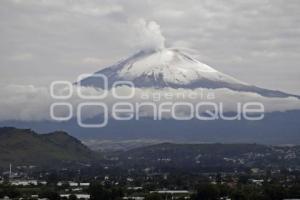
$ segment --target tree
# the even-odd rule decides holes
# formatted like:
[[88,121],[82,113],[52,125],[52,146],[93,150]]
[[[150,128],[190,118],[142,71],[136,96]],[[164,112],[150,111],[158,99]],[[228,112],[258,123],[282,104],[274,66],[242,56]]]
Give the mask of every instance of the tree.
[[197,191],[193,198],[195,200],[217,200],[219,196],[219,192],[217,186],[209,184],[202,184],[197,187]]
[[8,185],[1,185],[0,190],[0,198],[4,198],[2,197],[7,196],[11,198],[16,198],[20,196],[20,192],[16,189],[16,187]]
[[119,188],[112,188],[109,186],[103,187],[103,185],[99,183],[92,183],[89,188],[88,191],[88,192],[90,195],[91,200],[100,200],[98,199],[112,200],[119,199],[123,194],[122,190]]
[[46,198],[50,200],[59,200],[60,198],[59,194],[53,190],[51,189],[44,189],[40,192],[39,197],[44,198]]
[[72,194],[69,196],[69,200],[77,200],[77,199],[76,195]]
[[163,200],[163,199],[162,195],[161,195],[157,193],[150,193],[152,194],[148,194],[145,198],[145,200]]

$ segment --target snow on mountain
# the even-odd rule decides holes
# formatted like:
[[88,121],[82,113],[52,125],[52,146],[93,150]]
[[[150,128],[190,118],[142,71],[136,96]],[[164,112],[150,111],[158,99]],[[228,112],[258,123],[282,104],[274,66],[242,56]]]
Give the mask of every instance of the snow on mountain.
[[[235,91],[252,92],[260,94],[261,96],[272,97],[287,97],[291,96],[299,98],[299,96],[287,94],[283,92],[265,89],[250,85],[220,72],[205,64],[198,61],[187,54],[177,49],[162,48],[157,50],[144,50],[137,53],[132,56],[104,69],[97,72],[94,74],[104,74],[108,79],[108,86],[110,89],[115,81],[131,81],[135,87],[142,88],[156,88],[156,89],[169,87],[170,88],[185,88],[189,89],[204,88],[227,88]],[[80,86],[89,86],[97,88],[104,88],[103,82],[99,81],[99,78],[91,76],[80,80]]]

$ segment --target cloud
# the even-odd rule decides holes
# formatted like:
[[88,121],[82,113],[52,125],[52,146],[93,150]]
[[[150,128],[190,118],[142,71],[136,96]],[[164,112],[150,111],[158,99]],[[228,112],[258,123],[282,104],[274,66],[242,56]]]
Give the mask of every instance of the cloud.
[[[179,102],[186,102],[192,104],[195,108],[197,103],[202,102],[210,102],[222,106],[224,112],[237,111],[238,103],[243,104],[250,102],[259,102],[263,104],[266,112],[284,111],[300,109],[300,100],[292,97],[288,98],[267,98],[253,93],[245,92],[238,92],[227,89],[198,89],[194,90],[182,89],[164,89],[160,90],[152,89],[134,89],[134,96],[127,100],[116,99],[111,90],[107,94],[106,98],[99,100],[86,100],[78,96],[77,87],[72,87],[73,93],[70,98],[65,100],[59,99],[55,99],[51,96],[49,88],[45,87],[38,87],[31,85],[11,85],[0,87],[0,93],[4,98],[0,98],[0,121],[12,120],[27,121],[36,121],[51,120],[50,113],[51,104],[59,102],[70,103],[73,109],[73,117],[75,117],[79,103],[90,103],[101,102],[108,106],[109,115],[111,115],[112,107],[118,103],[122,102],[129,103],[133,105],[148,103],[154,103],[158,107],[163,103],[170,102],[174,103]],[[84,119],[93,117],[103,112],[103,110],[99,110],[92,106],[85,109],[82,116]],[[97,96],[101,95],[104,91],[91,88],[80,88],[84,94]],[[140,116],[153,116],[153,111],[152,107],[142,106],[139,110]],[[117,87],[115,91],[118,94],[128,95],[132,92],[132,88],[125,86]],[[56,115],[61,116],[67,116],[69,112],[64,106],[55,108]],[[57,88],[53,91],[57,94],[66,94],[64,88]],[[171,114],[169,111],[163,114],[163,118],[169,118]],[[182,113],[186,115],[186,110],[182,108]]]
[[18,53],[18,54],[11,56],[10,59],[14,61],[28,61],[34,58],[33,54],[29,53]]
[[47,88],[40,87],[36,87],[32,85],[9,85],[7,86],[1,86],[0,92],[2,96],[6,98],[0,98],[0,108],[1,112],[0,115],[0,120],[2,121],[6,120],[37,121],[49,119],[49,107],[51,103],[51,99]]
[[111,4],[95,6],[93,3],[84,2],[84,4],[76,4],[71,7],[71,11],[77,12],[81,14],[87,15],[102,16],[103,16],[114,13],[122,12],[122,6],[114,4]]
[[[103,0],[77,1],[61,0],[1,0],[0,5],[0,70],[0,82],[10,84],[46,84],[44,80],[54,79],[60,77],[67,80],[71,80],[79,74],[97,72],[100,66],[82,62],[81,58],[90,57],[105,60],[105,64],[109,65],[114,63],[121,58],[131,55],[144,45],[153,48],[162,46],[165,37],[167,46],[184,46],[197,50],[200,61],[204,62],[222,72],[226,73],[246,82],[266,88],[274,89],[299,94],[300,76],[299,60],[300,44],[300,23],[299,19],[300,1],[272,0],[256,0],[246,1],[230,0],[226,1],[214,0],[206,0],[200,1],[188,0],[184,2],[177,0],[154,1],[124,0],[107,1]],[[10,58],[16,54],[29,52],[34,55],[34,59],[18,62]],[[135,24],[141,27],[139,34],[135,28]],[[162,28],[164,37],[160,33],[157,23]],[[144,22],[137,23],[136,19],[144,19]],[[155,45],[151,44],[151,40]]]
[[102,65],[103,64],[103,60],[98,58],[92,57],[87,57],[83,59],[82,62],[86,64],[98,65]]

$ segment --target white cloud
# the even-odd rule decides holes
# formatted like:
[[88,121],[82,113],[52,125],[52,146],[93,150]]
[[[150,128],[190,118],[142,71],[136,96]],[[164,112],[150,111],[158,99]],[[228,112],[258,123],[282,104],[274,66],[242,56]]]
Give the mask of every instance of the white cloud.
[[[119,0],[108,1],[102,0],[79,1],[59,0],[1,0],[0,5],[0,70],[0,82],[5,83],[15,83],[12,78],[22,84],[34,83],[39,84],[38,80],[48,80],[53,77],[61,76],[68,81],[82,73],[91,73],[98,70],[98,65],[87,67],[88,63],[81,62],[78,58],[93,57],[101,60],[105,59],[106,64],[112,64],[121,58],[130,55],[139,48],[144,46],[152,48],[163,46],[165,37],[167,46],[180,45],[198,50],[200,61],[206,63],[220,71],[231,75],[241,80],[266,88],[281,90],[299,94],[300,76],[299,60],[300,44],[299,33],[300,1],[270,0],[256,0],[246,1],[230,0],[226,1],[214,0],[195,1],[191,0],[182,1],[174,0],[159,1]],[[15,62],[11,56],[26,52],[30,52],[35,59],[23,55],[24,62]],[[137,19],[145,19],[143,23],[138,23],[142,28],[137,32],[134,27]],[[164,38],[157,23],[163,31]]]
[[10,57],[10,60],[17,61],[28,61],[34,58],[33,54],[29,53],[19,53]]
[[[300,109],[300,100],[292,97],[288,98],[267,98],[253,93],[243,92],[238,92],[226,89],[198,89],[194,90],[180,89],[164,89],[160,90],[148,89],[135,89],[135,96],[127,100],[121,100],[117,99],[113,96],[112,91],[108,91],[108,95],[105,99],[99,100],[84,100],[79,97],[76,92],[76,87],[73,88],[75,92],[69,100],[61,100],[53,99],[50,94],[49,88],[43,87],[36,87],[32,85],[10,85],[0,87],[0,93],[4,98],[0,98],[0,121],[10,120],[35,121],[50,120],[50,107],[53,102],[67,102],[72,104],[74,112],[72,116],[76,116],[76,109],[79,103],[86,102],[101,102],[106,104],[111,112],[112,105],[121,102],[128,102],[134,105],[137,103],[154,102],[158,107],[161,103],[168,102],[188,102],[194,105],[200,102],[212,102],[218,104],[222,103],[225,111],[236,111],[238,102],[242,104],[249,102],[259,102],[263,104],[266,112],[281,111]],[[84,112],[83,118],[88,118],[98,114],[102,111],[98,111],[93,107],[90,108]],[[85,94],[98,95],[103,91],[92,88],[81,88]],[[116,92],[119,94],[128,94],[132,91],[128,86],[117,87]],[[144,107],[140,116],[152,116],[153,113],[151,107]],[[61,116],[66,116],[68,112],[65,108],[60,110],[56,110]],[[163,117],[170,117],[170,113],[164,113]],[[54,92],[61,92],[60,88]],[[192,92],[194,94],[190,96]]]
[[92,57],[87,57],[85,58],[81,61],[85,64],[98,65],[103,65],[103,60],[98,58]]
[[89,5],[88,1],[83,4],[76,4],[72,6],[70,10],[74,12],[78,12],[78,13],[86,15],[103,16],[113,13],[115,13],[122,12],[123,10],[122,6],[114,4],[102,5],[95,6],[93,3],[90,3]]

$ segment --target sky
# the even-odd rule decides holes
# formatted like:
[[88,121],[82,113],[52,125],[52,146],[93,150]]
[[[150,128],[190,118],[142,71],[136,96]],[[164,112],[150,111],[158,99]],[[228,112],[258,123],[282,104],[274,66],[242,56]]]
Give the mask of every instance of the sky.
[[75,81],[80,73],[91,73],[105,67],[131,55],[140,49],[161,46],[191,49],[195,58],[222,72],[230,75],[242,81],[265,88],[274,89],[296,94],[300,94],[300,0],[294,0],[164,0],[145,1],[135,0],[0,0],[0,85],[9,85],[13,84],[26,85],[47,86],[52,80],[64,80]]

